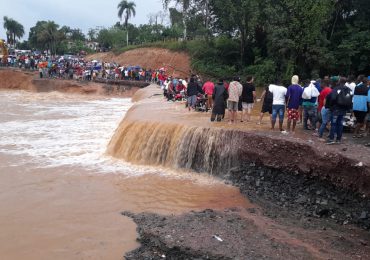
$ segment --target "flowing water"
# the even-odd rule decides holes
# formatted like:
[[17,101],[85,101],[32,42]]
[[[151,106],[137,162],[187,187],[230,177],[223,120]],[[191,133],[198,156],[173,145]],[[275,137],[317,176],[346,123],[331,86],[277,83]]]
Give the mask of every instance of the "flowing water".
[[[111,157],[105,153],[108,144],[120,121],[131,106],[130,99],[103,98],[55,93],[40,93],[0,91],[0,181],[0,245],[1,259],[121,259],[124,253],[137,247],[135,225],[131,220],[121,215],[122,211],[142,212],[147,211],[165,214],[177,214],[191,210],[199,210],[207,208],[221,209],[238,206],[247,207],[248,203],[235,188],[226,185],[210,176],[156,167],[134,165]],[[144,137],[139,133],[126,141],[141,143]],[[155,141],[151,145],[158,145]]]

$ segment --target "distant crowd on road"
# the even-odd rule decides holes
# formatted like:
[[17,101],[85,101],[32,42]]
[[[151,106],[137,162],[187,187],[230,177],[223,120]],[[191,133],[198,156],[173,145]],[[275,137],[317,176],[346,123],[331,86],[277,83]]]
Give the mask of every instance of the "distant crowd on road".
[[[370,78],[363,75],[357,77],[327,76],[322,79],[300,81],[299,77],[295,74],[291,79],[291,85],[285,88],[279,79],[265,88],[260,98],[257,98],[256,89],[253,76],[247,76],[245,81],[241,82],[240,77],[235,77],[230,82],[220,79],[216,83],[209,81],[202,83],[200,77],[193,75],[189,78],[182,79],[165,76],[157,82],[164,91],[164,95],[168,101],[186,100],[186,105],[189,110],[211,111],[211,121],[223,121],[225,117],[225,111],[229,110],[228,121],[229,125],[239,122],[251,122],[251,116],[256,103],[261,101],[262,107],[257,124],[261,124],[265,113],[270,113],[271,130],[275,129],[277,121],[279,130],[284,134],[295,133],[297,124],[302,124],[304,130],[313,130],[313,134],[329,144],[341,143],[344,127],[353,128],[353,138],[361,138],[365,136],[370,136]],[[286,129],[284,129],[284,119],[287,119]],[[325,131],[329,134],[324,138]]]
[[14,67],[39,72],[39,77],[42,78],[65,79],[85,81],[95,81],[97,78],[111,80],[132,80],[150,82],[158,82],[161,75],[165,73],[166,68],[147,69],[137,65],[133,66],[129,65],[123,65],[113,62],[107,62],[95,60],[87,60],[83,57],[71,55],[55,56],[40,55],[11,55],[7,58],[6,67]]

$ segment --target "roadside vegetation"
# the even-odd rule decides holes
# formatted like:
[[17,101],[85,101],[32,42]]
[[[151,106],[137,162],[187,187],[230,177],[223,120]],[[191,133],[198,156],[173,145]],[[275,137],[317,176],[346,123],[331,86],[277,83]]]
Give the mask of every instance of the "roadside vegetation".
[[[47,49],[54,53],[75,53],[81,50],[89,51],[85,44],[86,41],[96,43],[97,51],[112,51],[119,53],[141,47],[158,47],[187,52],[191,57],[194,70],[207,76],[216,78],[238,74],[242,75],[253,74],[259,83],[273,81],[277,76],[287,81],[294,73],[304,78],[312,78],[332,74],[368,74],[370,70],[370,0],[324,0],[320,1],[312,0],[301,1],[293,0],[284,0],[280,1],[266,0],[163,0],[163,11],[148,15],[148,24],[132,25],[129,20],[141,10],[136,10],[134,2],[124,0],[119,2],[116,10],[112,10],[120,20],[110,28],[91,28],[85,36],[81,30],[58,25],[51,21],[39,21],[30,31],[28,40],[22,43],[17,43],[19,47],[42,50]],[[16,35],[6,26],[4,17],[4,27],[12,37],[13,42],[22,35],[19,31]]]

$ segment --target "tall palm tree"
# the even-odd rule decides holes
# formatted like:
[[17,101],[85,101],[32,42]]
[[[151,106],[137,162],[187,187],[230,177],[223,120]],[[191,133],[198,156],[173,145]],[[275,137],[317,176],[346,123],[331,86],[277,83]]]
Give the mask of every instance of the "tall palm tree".
[[19,40],[24,34],[24,26],[15,20],[6,16],[4,16],[3,19],[3,25],[7,35],[7,40],[10,44],[15,45],[17,37]]
[[136,4],[133,2],[128,2],[127,0],[123,0],[118,4],[117,9],[118,7],[118,16],[122,21],[122,17],[124,13],[124,25],[127,31],[127,46],[128,44],[128,21],[131,17],[136,15],[136,9],[135,11]]
[[47,46],[51,53],[56,53],[56,43],[59,38],[59,34],[60,34],[58,30],[59,25],[58,25],[53,21],[49,21],[43,24],[41,29],[38,33],[37,38]]

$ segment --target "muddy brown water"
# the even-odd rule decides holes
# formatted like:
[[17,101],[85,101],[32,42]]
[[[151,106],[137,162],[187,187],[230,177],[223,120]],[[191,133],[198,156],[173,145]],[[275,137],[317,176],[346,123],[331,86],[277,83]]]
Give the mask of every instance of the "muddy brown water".
[[104,98],[89,97],[56,93],[40,93],[0,91],[0,107],[3,112],[0,117],[0,221],[2,229],[0,235],[0,251],[3,259],[121,259],[125,253],[137,247],[136,236],[136,227],[132,220],[121,215],[121,211],[144,212],[152,212],[166,214],[178,214],[192,210],[199,210],[208,208],[219,209],[234,207],[248,207],[249,203],[236,188],[224,184],[220,181],[209,176],[171,170],[163,168],[136,166],[113,159],[105,154],[106,147],[118,124],[131,105],[129,99]]

